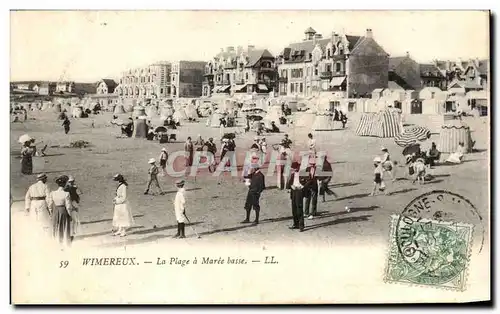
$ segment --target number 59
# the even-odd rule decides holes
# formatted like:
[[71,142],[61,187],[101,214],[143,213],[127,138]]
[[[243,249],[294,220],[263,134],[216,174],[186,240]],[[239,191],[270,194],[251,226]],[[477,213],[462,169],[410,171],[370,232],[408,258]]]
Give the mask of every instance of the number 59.
[[69,261],[60,261],[60,265],[59,268],[67,268],[68,264],[69,266]]

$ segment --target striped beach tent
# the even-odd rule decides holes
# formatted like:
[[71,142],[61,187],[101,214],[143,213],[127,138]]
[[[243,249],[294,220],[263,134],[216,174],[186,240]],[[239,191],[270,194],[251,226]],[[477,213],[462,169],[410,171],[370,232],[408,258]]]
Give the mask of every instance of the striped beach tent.
[[471,152],[473,144],[471,134],[470,128],[466,124],[459,120],[452,120],[442,126],[441,129],[438,150],[444,153],[452,153],[457,151],[459,143],[462,141],[467,152]]
[[401,116],[398,112],[391,110],[386,110],[378,113],[378,120],[374,128],[374,135],[378,137],[385,138],[391,138],[396,136],[402,132],[402,123]]
[[357,136],[372,136],[373,134],[373,126],[375,125],[374,121],[378,118],[376,113],[364,113],[361,117],[355,132]]

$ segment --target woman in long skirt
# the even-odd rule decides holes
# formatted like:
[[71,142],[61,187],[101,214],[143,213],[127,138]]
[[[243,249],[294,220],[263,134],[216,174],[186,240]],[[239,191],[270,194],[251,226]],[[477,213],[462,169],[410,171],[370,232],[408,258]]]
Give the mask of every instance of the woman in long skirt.
[[71,231],[71,241],[77,233],[79,229],[80,225],[79,213],[80,195],[81,193],[77,186],[73,177],[69,176],[67,184],[66,183],[65,191],[69,193],[72,204],[72,209],[70,213],[71,217],[71,225],[70,223]]
[[33,173],[33,157],[34,151],[32,147],[31,146],[31,141],[26,141],[28,142],[25,142],[21,150],[21,171],[23,174],[30,175]]
[[128,184],[125,179],[121,174],[114,175],[114,180],[118,181],[118,185],[116,193],[116,196],[113,201],[114,205],[113,226],[117,231],[113,233],[113,235],[126,236],[126,229],[132,226],[134,222],[130,206],[127,199],[127,188]]
[[68,178],[67,176],[62,176],[56,179],[56,182],[59,188],[49,194],[48,207],[51,212],[52,220],[53,237],[58,240],[60,244],[67,245],[71,245],[71,218],[70,213],[72,208],[70,194],[63,190],[67,182]]

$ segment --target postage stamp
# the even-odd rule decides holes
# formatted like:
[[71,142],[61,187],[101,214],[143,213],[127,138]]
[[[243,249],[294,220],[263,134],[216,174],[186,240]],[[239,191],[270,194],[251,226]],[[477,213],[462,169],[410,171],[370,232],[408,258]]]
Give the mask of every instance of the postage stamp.
[[484,240],[484,230],[481,217],[472,203],[463,197],[455,193],[441,190],[437,190],[421,195],[409,203],[400,215],[391,215],[390,242],[388,261],[384,279],[387,282],[395,282],[437,287],[454,290],[464,291],[466,287],[467,270],[473,246],[477,247],[480,253]]
[[414,218],[406,216],[396,215],[391,217],[390,252],[385,277],[385,282],[395,282],[438,287],[462,291],[466,289],[467,270],[472,243],[473,225],[464,223],[446,222],[427,219]]

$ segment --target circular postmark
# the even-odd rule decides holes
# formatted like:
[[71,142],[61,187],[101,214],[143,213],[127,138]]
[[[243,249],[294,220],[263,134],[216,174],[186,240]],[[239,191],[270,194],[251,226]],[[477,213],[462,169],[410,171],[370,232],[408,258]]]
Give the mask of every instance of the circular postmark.
[[422,284],[439,285],[453,281],[461,281],[466,267],[469,254],[473,245],[481,252],[484,241],[484,232],[483,219],[472,203],[464,197],[452,192],[441,190],[436,190],[418,196],[407,205],[396,221],[394,237],[396,244],[400,262],[397,268],[397,277],[404,275],[411,282]]

